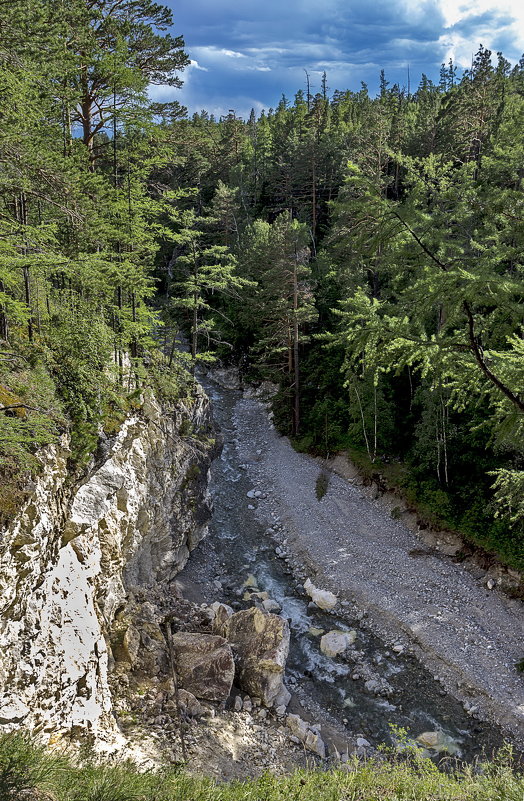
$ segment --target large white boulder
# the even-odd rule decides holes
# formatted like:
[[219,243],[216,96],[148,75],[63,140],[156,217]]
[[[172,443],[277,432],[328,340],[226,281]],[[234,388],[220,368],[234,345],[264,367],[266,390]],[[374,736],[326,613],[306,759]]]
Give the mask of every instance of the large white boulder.
[[320,650],[327,656],[331,658],[338,656],[356,641],[356,630],[346,631],[333,630],[321,636],[320,645]]
[[317,606],[322,609],[327,610],[333,609],[338,604],[338,599],[336,595],[329,591],[320,589],[314,586],[310,579],[307,579],[304,584],[304,588],[306,592]]

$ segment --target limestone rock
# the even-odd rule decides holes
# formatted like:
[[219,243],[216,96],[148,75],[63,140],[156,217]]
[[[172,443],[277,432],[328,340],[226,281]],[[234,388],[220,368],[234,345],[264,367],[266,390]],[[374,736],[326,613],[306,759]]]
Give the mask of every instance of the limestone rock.
[[305,748],[320,757],[325,759],[326,753],[326,748],[324,743],[322,739],[319,734],[311,730],[307,732],[305,743]]
[[357,747],[360,748],[367,748],[371,747],[371,746],[370,742],[366,739],[362,737],[357,737],[356,742]]
[[416,741],[417,743],[426,748],[442,753],[448,753],[454,755],[460,755],[460,749],[456,741],[451,737],[441,730],[424,732],[417,736]]
[[332,592],[320,589],[314,586],[309,577],[304,584],[304,588],[306,592],[317,606],[322,609],[327,610],[333,609],[338,604],[338,598]]
[[305,721],[301,719],[299,715],[293,714],[288,714],[286,718],[286,725],[290,730],[294,736],[298,738],[301,742],[305,742],[308,732],[308,725]]
[[242,388],[242,382],[239,369],[237,368],[229,368],[216,368],[209,371],[208,376],[216,383],[223,388],[237,390]]
[[181,433],[188,427],[202,434],[210,430],[209,402],[198,389],[191,398],[163,408],[150,393],[145,393],[141,413],[129,415],[113,438],[102,442],[101,457],[81,483],[68,481],[68,460],[71,455],[67,438],[38,452],[42,467],[29,497],[17,517],[0,535],[0,730],[22,726],[52,734],[84,729],[94,736],[117,735],[109,675],[116,656],[110,650],[116,642],[121,669],[127,664],[152,676],[160,663],[166,663],[165,646],[152,620],[150,632],[126,614],[131,586],[153,588],[177,574],[206,530],[209,511],[206,494],[211,445],[205,437],[189,439]]
[[269,598],[262,601],[262,606],[265,611],[278,614],[281,610],[280,604],[272,599]]
[[275,698],[274,703],[275,707],[284,706],[286,709],[291,699],[291,694],[288,689],[284,686],[282,686],[281,690]]
[[125,632],[123,639],[123,647],[131,665],[135,663],[139,652],[140,644],[140,632],[132,625],[130,625]]
[[178,698],[181,709],[181,712],[185,712],[190,717],[199,717],[205,712],[202,706],[194,695],[186,690],[182,688],[178,690]]
[[229,696],[235,673],[235,667],[231,648],[224,638],[211,634],[179,632],[173,635],[173,642],[176,658],[178,676],[181,687],[190,692],[197,698],[218,701],[225,700]]
[[269,400],[277,393],[279,389],[278,385],[268,381],[264,381],[257,387],[253,386],[249,386],[244,389],[244,397],[249,398],[256,398],[264,400]]
[[320,650],[327,656],[331,658],[338,656],[356,641],[356,631],[343,631],[333,630],[321,636],[320,645]]
[[229,605],[219,602],[215,602],[210,606],[214,614],[212,625],[213,633],[223,637],[225,637],[226,626],[227,622],[233,613],[233,609]]
[[289,650],[290,634],[288,622],[281,617],[255,607],[232,614],[227,622],[226,629],[227,636],[235,655],[239,686],[251,695],[260,697],[264,706],[271,706],[283,687],[283,675]]

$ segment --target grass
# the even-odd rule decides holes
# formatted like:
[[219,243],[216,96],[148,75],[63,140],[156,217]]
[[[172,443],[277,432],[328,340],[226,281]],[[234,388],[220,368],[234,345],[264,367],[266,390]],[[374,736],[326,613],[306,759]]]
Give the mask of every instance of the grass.
[[71,758],[50,754],[24,734],[0,735],[0,801],[141,801],[521,801],[524,797],[524,777],[512,768],[510,749],[502,751],[496,761],[442,772],[416,749],[407,754],[382,756],[378,759],[361,762],[353,761],[343,769],[321,770],[300,770],[290,775],[278,777],[268,772],[259,778],[241,782],[217,783],[211,779],[190,777],[177,768],[141,773],[130,763],[111,765],[87,761],[78,766]]

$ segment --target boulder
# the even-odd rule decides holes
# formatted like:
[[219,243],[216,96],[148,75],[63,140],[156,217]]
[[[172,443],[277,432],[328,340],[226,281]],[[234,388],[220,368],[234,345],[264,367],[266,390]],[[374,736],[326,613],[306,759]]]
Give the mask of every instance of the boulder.
[[320,645],[320,650],[327,656],[333,658],[344,652],[347,648],[355,642],[356,636],[356,631],[341,631],[333,630],[321,636]]
[[304,584],[304,588],[306,592],[317,606],[322,609],[327,610],[333,609],[338,604],[338,597],[331,592],[317,588],[312,583],[310,579],[307,579]]
[[289,651],[290,633],[288,622],[278,615],[268,613],[255,607],[232,614],[226,624],[226,635],[234,652],[239,686],[246,692],[261,699],[262,705],[271,706],[283,687],[283,678],[287,656]]
[[291,694],[288,689],[283,685],[280,691],[274,700],[275,707],[284,706],[286,709],[291,699]]
[[242,699],[240,695],[236,695],[233,706],[234,711],[238,711],[236,712],[242,711],[243,707],[243,703]]
[[195,696],[191,693],[183,689],[179,689],[178,694],[178,699],[181,711],[190,717],[200,717],[205,711]]
[[242,388],[242,380],[238,368],[229,367],[231,368],[216,368],[209,371],[208,376],[216,383],[223,388],[237,390]]
[[175,653],[178,676],[181,687],[191,693],[197,698],[215,701],[223,701],[229,696],[234,677],[235,669],[232,650],[227,641],[222,637],[210,634],[179,632],[173,635],[173,642]]
[[281,610],[280,604],[272,599],[268,598],[262,601],[262,606],[265,611],[278,614]]
[[225,627],[228,620],[233,613],[233,609],[229,605],[219,602],[215,602],[210,606],[214,616],[212,624],[213,633],[222,637],[225,637]]
[[422,746],[440,753],[448,753],[452,755],[460,755],[460,749],[458,743],[451,737],[441,730],[424,732],[417,736],[416,742]]
[[290,730],[293,735],[298,738],[301,742],[305,742],[308,732],[308,724],[296,714],[288,714],[286,720],[286,725]]
[[305,743],[305,748],[320,757],[325,759],[326,753],[326,749],[325,744],[319,734],[311,730],[307,732]]
[[367,748],[371,747],[371,746],[370,742],[366,739],[360,736],[356,738],[356,744],[358,748]]

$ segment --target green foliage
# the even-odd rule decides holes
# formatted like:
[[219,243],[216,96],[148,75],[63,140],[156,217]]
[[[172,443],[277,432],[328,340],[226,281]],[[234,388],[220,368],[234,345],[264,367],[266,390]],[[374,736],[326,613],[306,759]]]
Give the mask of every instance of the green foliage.
[[[149,303],[154,290],[152,273],[158,248],[172,236],[169,222],[178,217],[177,197],[155,183],[154,173],[174,157],[167,130],[152,117],[167,110],[151,104],[144,93],[151,81],[180,86],[180,71],[188,62],[181,39],[165,32],[172,22],[171,10],[150,0],[134,0],[61,3],[57,0],[33,0],[28,4],[16,1],[3,8],[1,21],[0,78],[2,105],[0,198],[3,210],[0,220],[0,388],[0,463],[2,471],[1,513],[15,511],[30,473],[40,469],[35,452],[67,430],[71,433],[73,459],[84,465],[97,445],[100,427],[113,434],[127,411],[135,405],[148,375],[143,361],[153,362],[147,351],[155,349],[159,322]],[[21,401],[17,410],[7,409],[11,396]],[[182,374],[173,361],[170,382]]]
[[[199,361],[237,362],[243,373],[280,384],[272,406],[279,429],[294,436],[296,446],[326,457],[340,448],[352,448],[372,467],[401,459],[405,489],[430,519],[442,519],[516,564],[524,537],[522,477],[524,465],[524,341],[522,336],[524,95],[523,63],[513,68],[481,47],[463,77],[452,63],[442,68],[439,86],[425,76],[411,96],[381,75],[380,94],[335,90],[305,97],[303,92],[244,122],[231,113],[218,121],[205,112],[184,120],[179,104],[150,104],[146,90],[149,83],[180,84],[179,70],[189,63],[180,38],[170,36],[171,10],[150,0],[95,1],[32,0],[4,4],[1,18],[0,79],[2,126],[0,133],[0,386],[32,408],[25,414],[0,411],[0,459],[13,489],[0,503],[13,509],[27,473],[36,470],[35,451],[69,429],[77,462],[84,464],[95,447],[100,427],[112,435],[149,383],[166,400],[190,397],[190,376]],[[180,329],[189,336],[189,354],[182,352]],[[151,308],[155,292],[161,314]]]
[[0,792],[6,801],[17,801],[35,790],[38,798],[45,792],[56,801],[179,801],[184,798],[193,801],[250,801],[263,798],[267,801],[281,801],[285,798],[324,801],[335,799],[359,799],[363,801],[490,801],[495,798],[505,801],[518,801],[524,790],[524,779],[512,766],[511,749],[502,750],[492,763],[484,762],[472,768],[466,766],[443,772],[414,745],[409,743],[401,731],[396,730],[397,748],[384,751],[380,758],[360,762],[356,759],[343,769],[323,770],[299,770],[287,776],[276,776],[268,772],[257,779],[218,784],[209,779],[188,776],[176,768],[141,773],[130,762],[117,765],[98,764],[89,760],[80,765],[62,757],[51,756],[22,735],[1,735],[0,740]]
[[[255,282],[221,304],[216,302],[211,337],[219,341],[217,352],[225,361],[238,361],[245,374],[269,378],[281,387],[272,404],[279,430],[294,435],[294,446],[324,456],[344,447],[356,450],[370,466],[401,464],[404,489],[426,520],[460,529],[468,537],[516,565],[524,536],[520,478],[524,462],[522,298],[523,258],[522,127],[524,116],[522,63],[511,70],[501,55],[495,66],[491,53],[481,46],[468,71],[461,77],[452,62],[443,67],[438,86],[425,75],[412,96],[382,76],[379,96],[372,99],[363,85],[361,92],[339,91],[308,97],[298,91],[293,101],[282,98],[277,108],[243,123],[231,114],[218,122],[205,113],[175,124],[188,148],[169,175],[177,192],[191,181],[199,187],[195,209],[213,208],[207,241],[232,248],[239,276]],[[293,275],[293,254],[307,250]]]
[[66,766],[66,761],[50,755],[44,747],[36,745],[28,736],[20,733],[0,734],[0,797],[5,801],[18,801],[31,791],[37,788],[44,791],[50,790],[57,785]]
[[[175,279],[171,288],[171,305],[174,310],[182,310],[186,312],[186,326],[190,334],[191,355],[194,363],[198,360],[208,362],[213,360],[211,349],[222,341],[217,326],[217,316],[224,316],[220,309],[214,301],[212,296],[235,296],[242,287],[249,285],[249,280],[241,277],[236,272],[236,260],[227,245],[210,244],[205,242],[205,233],[203,226],[209,223],[211,219],[199,218],[191,210],[181,216],[181,226],[174,238],[180,252],[175,261]],[[201,339],[206,342],[206,350],[202,352],[200,346]]]
[[328,489],[329,483],[329,474],[324,470],[320,472],[320,473],[316,480],[315,485],[315,492],[317,500],[320,501],[325,495]]

